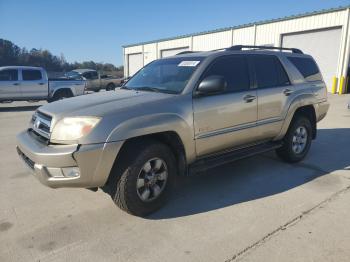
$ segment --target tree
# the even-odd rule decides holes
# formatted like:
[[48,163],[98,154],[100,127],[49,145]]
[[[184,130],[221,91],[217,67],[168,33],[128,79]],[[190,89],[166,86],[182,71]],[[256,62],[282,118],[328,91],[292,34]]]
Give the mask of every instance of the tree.
[[4,39],[0,39],[0,66],[20,65],[27,66],[34,66],[43,67],[49,72],[65,72],[70,71],[74,69],[81,68],[86,68],[93,69],[97,70],[102,73],[106,73],[122,77],[123,75],[123,66],[116,67],[112,64],[108,63],[97,63],[93,61],[85,61],[81,63],[76,62],[72,63],[68,63],[62,53],[58,56],[53,55],[51,52],[45,49],[38,49],[34,48],[29,51],[25,48],[21,48],[14,44],[10,41]]

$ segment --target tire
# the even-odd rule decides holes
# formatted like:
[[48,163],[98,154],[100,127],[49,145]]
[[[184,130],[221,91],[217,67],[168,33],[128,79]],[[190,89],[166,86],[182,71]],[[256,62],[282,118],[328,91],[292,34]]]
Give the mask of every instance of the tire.
[[115,85],[113,83],[109,83],[106,87],[106,91],[116,90],[115,89]]
[[308,152],[311,146],[312,136],[312,128],[311,121],[307,117],[301,116],[297,116],[292,122],[283,140],[283,146],[276,150],[276,154],[283,160],[289,163],[295,163],[300,161],[304,159]]
[[[138,141],[139,143],[133,143],[127,146],[127,150],[123,150],[122,155],[117,164],[116,169],[113,173],[113,177],[111,185],[111,195],[114,202],[118,207],[130,214],[143,217],[154,212],[163,206],[169,197],[175,183],[176,170],[175,157],[169,148],[165,145],[156,141],[150,140],[145,141]],[[160,179],[155,179],[156,176],[148,177],[153,172]],[[167,172],[165,177],[164,172]]]
[[71,97],[73,96],[71,92],[72,91],[64,90],[61,90],[57,91],[51,99],[48,99],[48,102],[52,102],[60,100]]

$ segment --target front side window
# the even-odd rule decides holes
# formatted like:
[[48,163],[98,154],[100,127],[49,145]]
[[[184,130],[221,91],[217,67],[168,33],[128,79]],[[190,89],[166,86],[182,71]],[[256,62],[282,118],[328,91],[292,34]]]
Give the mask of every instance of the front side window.
[[292,62],[292,63],[304,77],[306,81],[322,81],[322,77],[318,68],[314,60],[310,58],[304,57],[288,57],[288,60]]
[[91,74],[91,79],[98,79],[98,73],[94,71],[92,71]]
[[128,89],[151,91],[157,92],[172,93],[176,94],[181,93],[187,84],[193,74],[203,59],[202,57],[191,57],[185,58],[169,58],[157,60],[147,65],[135,74],[127,83],[123,88]]
[[272,55],[253,55],[253,62],[255,70],[256,79],[258,88],[267,88],[272,87],[285,86],[291,84],[286,73],[278,58]]
[[16,69],[8,69],[4,70],[1,70],[0,73],[0,81],[17,81],[18,79],[18,70]]
[[30,69],[23,69],[22,72],[22,76],[23,80],[27,81],[40,80],[42,79],[41,71],[40,70]]
[[86,72],[82,74],[83,77],[89,80],[93,79],[92,78],[92,76],[91,72]]
[[239,55],[232,56],[222,57],[218,59],[212,64],[204,75],[204,78],[215,75],[222,76],[226,80],[227,84],[227,92],[233,92],[247,90],[250,88],[250,83],[248,63],[246,57]]

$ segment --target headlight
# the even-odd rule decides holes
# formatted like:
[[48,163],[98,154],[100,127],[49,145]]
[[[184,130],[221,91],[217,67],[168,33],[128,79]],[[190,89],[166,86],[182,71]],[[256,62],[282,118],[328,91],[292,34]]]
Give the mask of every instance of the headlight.
[[86,135],[97,125],[100,120],[100,118],[96,117],[66,117],[68,118],[64,118],[57,123],[54,127],[51,135],[51,139],[54,140],[76,140]]

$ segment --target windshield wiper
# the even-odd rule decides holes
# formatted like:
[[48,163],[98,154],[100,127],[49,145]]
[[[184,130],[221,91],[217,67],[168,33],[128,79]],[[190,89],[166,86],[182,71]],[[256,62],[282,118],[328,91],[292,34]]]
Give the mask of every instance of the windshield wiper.
[[124,86],[121,88],[126,88],[124,89],[139,91],[137,90],[144,91],[158,92],[172,94],[177,94],[177,92],[172,90],[163,89],[152,87],[147,86],[139,87],[128,87]]
[[158,92],[159,92],[163,91],[157,88],[145,86],[143,87],[138,87],[133,89],[136,90],[147,91]]

